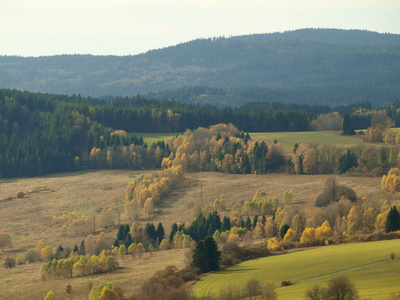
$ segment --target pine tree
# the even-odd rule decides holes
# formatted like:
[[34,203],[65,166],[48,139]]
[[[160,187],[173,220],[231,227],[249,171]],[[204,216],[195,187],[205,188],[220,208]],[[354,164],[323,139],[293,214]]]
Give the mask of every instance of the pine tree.
[[161,222],[159,222],[159,223],[156,230],[156,236],[158,240],[158,243],[162,243],[160,242],[162,241],[164,237],[165,231]]
[[120,225],[119,228],[117,235],[117,240],[121,241],[124,240],[123,237],[125,227],[124,225]]
[[251,229],[252,225],[251,221],[249,217],[248,216],[245,222],[244,226],[249,232]]
[[191,265],[194,267],[198,267],[201,271],[203,273],[219,269],[219,262],[221,258],[221,253],[218,249],[218,247],[214,239],[210,236],[205,238],[205,240],[200,240],[197,244],[192,257],[192,261]]
[[128,233],[124,242],[124,244],[127,250],[129,247],[133,242],[132,237],[130,233]]
[[219,269],[219,262],[221,259],[221,253],[218,249],[218,247],[213,237],[209,236],[205,238],[205,244],[207,253],[208,265],[210,271],[215,271]]
[[386,220],[385,227],[385,231],[388,233],[394,231],[400,230],[400,218],[399,213],[397,210],[396,206],[393,206],[388,213]]
[[343,117],[342,126],[342,135],[354,135],[355,133],[354,129],[351,126],[350,115],[347,113],[345,113]]

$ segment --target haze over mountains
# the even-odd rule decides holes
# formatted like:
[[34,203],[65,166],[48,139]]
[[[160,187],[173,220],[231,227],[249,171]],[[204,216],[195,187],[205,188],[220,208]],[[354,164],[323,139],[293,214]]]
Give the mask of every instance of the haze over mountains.
[[358,102],[369,101],[374,105],[390,104],[400,99],[400,34],[380,34],[374,32],[355,30],[317,29],[303,29],[284,33],[260,34],[224,38],[200,39],[134,56],[113,56],[67,55],[40,57],[28,57],[0,56],[0,87],[60,94],[79,94],[83,96],[98,97],[131,96],[140,93],[152,98],[166,98],[184,102],[225,106],[236,106],[251,102],[276,102],[338,105]]

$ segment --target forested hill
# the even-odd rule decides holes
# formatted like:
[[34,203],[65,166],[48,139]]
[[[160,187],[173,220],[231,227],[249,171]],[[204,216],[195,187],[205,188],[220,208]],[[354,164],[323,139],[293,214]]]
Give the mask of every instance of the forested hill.
[[[25,90],[99,97],[107,95],[129,96],[149,93],[158,98],[176,99],[180,101],[226,105],[236,105],[256,101],[341,105],[342,104],[369,101],[373,104],[389,104],[400,99],[400,35],[353,30],[315,29],[305,29],[283,33],[260,34],[227,38],[200,39],[170,47],[133,56],[63,55],[37,58],[0,56],[0,87]],[[213,92],[204,94],[204,90]]]

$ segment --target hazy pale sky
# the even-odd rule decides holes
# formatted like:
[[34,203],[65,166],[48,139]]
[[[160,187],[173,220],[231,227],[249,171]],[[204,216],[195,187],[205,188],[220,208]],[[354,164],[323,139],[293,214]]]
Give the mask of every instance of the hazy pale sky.
[[110,54],[121,55],[136,54],[200,38],[274,32],[314,27],[353,29],[363,29],[380,32],[400,33],[400,0],[254,0],[241,1],[231,0],[68,0],[0,0],[0,55],[38,56],[60,54]]

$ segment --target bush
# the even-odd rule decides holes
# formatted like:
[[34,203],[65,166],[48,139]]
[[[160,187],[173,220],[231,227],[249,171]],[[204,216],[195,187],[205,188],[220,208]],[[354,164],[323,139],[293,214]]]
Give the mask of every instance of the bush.
[[17,192],[16,197],[19,198],[23,198],[25,195],[26,194],[22,191],[18,191],[20,192]]
[[335,178],[329,178],[325,183],[324,188],[322,193],[318,195],[314,205],[317,207],[323,207],[327,206],[330,202],[334,202],[332,201],[338,202],[343,196],[353,202],[355,202],[357,198],[356,192],[351,188],[346,186],[336,184],[336,182]]
[[349,300],[358,299],[358,293],[357,289],[353,283],[347,278],[347,277],[344,276],[340,277],[335,277],[329,280],[328,286],[324,294],[324,299],[331,300],[341,299],[345,299]]
[[4,261],[3,265],[4,265],[5,268],[12,268],[16,266],[16,261],[15,259],[11,257],[7,257]]
[[32,263],[40,260],[40,257],[37,251],[33,250],[28,250],[28,251],[18,256],[17,261],[18,265],[21,265],[27,263]]
[[289,280],[287,281],[282,281],[281,284],[282,287],[287,286],[293,285],[291,284],[293,283]]

